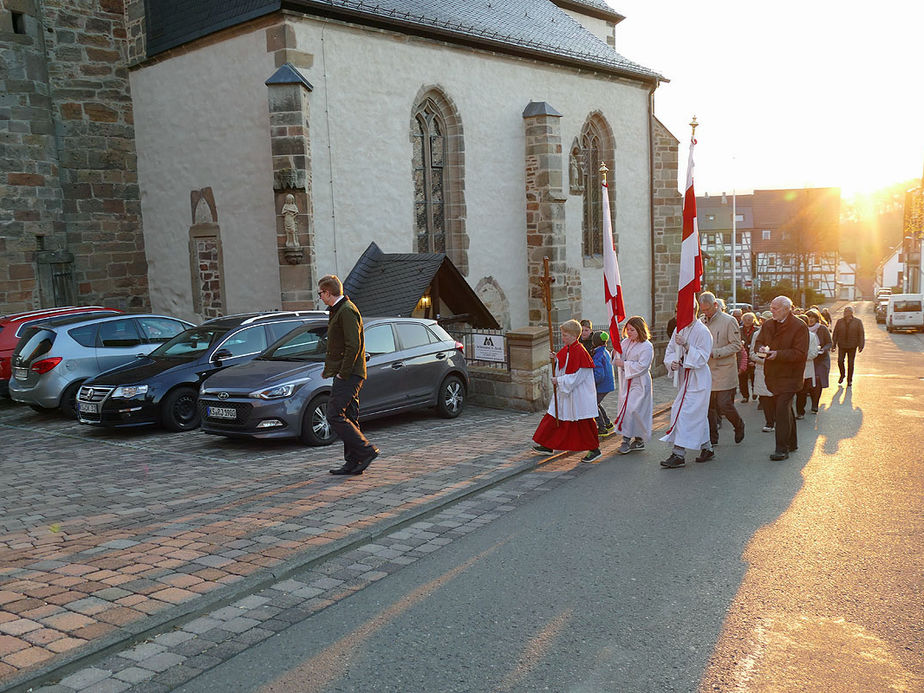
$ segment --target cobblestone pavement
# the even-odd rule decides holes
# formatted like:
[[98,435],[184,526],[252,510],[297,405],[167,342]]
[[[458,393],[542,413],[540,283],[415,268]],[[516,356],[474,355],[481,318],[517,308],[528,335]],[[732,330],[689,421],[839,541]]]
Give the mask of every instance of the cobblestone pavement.
[[[331,477],[326,469],[339,465],[340,447],[307,448],[295,443],[236,441],[195,432],[171,435],[155,429],[113,431],[91,428],[4,402],[0,406],[0,469],[4,486],[0,504],[0,690],[18,690],[41,681],[59,680],[44,691],[168,690],[228,657],[512,509],[512,499],[547,490],[577,473],[579,455],[561,455],[545,461],[543,473],[520,477],[501,493],[490,487],[544,461],[528,448],[540,415],[469,407],[460,418],[446,422],[425,412],[370,423],[364,428],[383,454],[362,477]],[[674,391],[664,377],[655,380],[656,410],[670,403]],[[618,445],[618,435],[603,442],[604,459]]]

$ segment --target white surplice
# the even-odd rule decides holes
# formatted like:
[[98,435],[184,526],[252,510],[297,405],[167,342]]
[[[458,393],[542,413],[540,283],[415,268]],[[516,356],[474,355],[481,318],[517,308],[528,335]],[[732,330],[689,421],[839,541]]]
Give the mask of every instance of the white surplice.
[[[574,421],[585,419],[595,419],[598,412],[593,368],[579,368],[576,372],[569,374],[564,373],[564,368],[560,374],[556,374],[557,383],[558,416],[559,420]],[[555,416],[555,398],[553,397],[548,409],[550,415]]]
[[652,384],[650,369],[654,354],[653,346],[650,341],[636,342],[626,338],[621,341],[623,366],[618,367],[619,387],[619,400],[616,419],[616,432],[628,437],[638,437],[647,442],[651,437],[653,410]]
[[708,365],[712,351],[713,339],[709,330],[700,320],[695,320],[680,333],[688,342],[683,348],[675,342],[676,329],[672,335],[665,353],[664,362],[670,372],[671,362],[681,362],[678,381],[678,391],[671,409],[672,429],[660,439],[686,449],[699,449],[710,440],[708,420],[708,409],[712,385],[711,372]]

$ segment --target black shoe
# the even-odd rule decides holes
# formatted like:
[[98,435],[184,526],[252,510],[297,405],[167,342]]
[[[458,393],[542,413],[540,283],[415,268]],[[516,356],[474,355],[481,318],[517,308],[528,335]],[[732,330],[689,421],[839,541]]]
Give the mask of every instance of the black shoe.
[[849,387],[851,387],[852,386],[852,382],[848,381],[846,386]]
[[685,460],[682,456],[672,453],[668,458],[660,463],[661,466],[665,468],[677,468],[685,466]]
[[819,410],[816,408],[812,408],[811,410],[812,414],[816,414],[817,415]]
[[735,428],[734,440],[736,444],[740,443],[744,439],[745,435],[745,427],[742,421],[740,428]]
[[341,468],[335,469],[330,469],[329,473],[333,475],[350,475],[355,474],[356,464],[347,462]]
[[550,454],[554,452],[551,448],[537,444],[532,447],[534,451],[546,454]]
[[804,413],[798,413],[800,414],[796,414],[795,419],[797,420],[801,420],[805,418],[805,417]]
[[582,459],[583,462],[591,462],[597,459],[602,456],[602,452],[598,449],[590,450]]
[[702,449],[700,455],[696,457],[694,461],[698,463],[703,463],[715,457],[715,454],[713,450],[706,449]]
[[845,378],[844,374],[839,377],[838,384],[842,384]]
[[375,459],[379,456],[380,452],[378,448],[373,447],[373,452],[362,461],[358,463],[352,473],[352,474],[356,475],[360,475],[371,463]]
[[771,460],[775,461],[786,460],[789,456],[789,452],[774,452],[769,456]]

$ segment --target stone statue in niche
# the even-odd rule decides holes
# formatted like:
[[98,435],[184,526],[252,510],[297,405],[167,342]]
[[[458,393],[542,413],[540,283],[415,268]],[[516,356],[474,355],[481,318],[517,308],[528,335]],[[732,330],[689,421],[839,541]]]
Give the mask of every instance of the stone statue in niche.
[[286,195],[284,204],[282,208],[281,213],[284,219],[284,228],[286,235],[286,248],[296,249],[300,248],[297,231],[297,217],[299,210],[294,195],[290,193]]
[[582,167],[580,161],[582,155],[580,150],[576,145],[572,147],[569,158],[569,186],[570,194],[577,195],[584,193],[583,174]]

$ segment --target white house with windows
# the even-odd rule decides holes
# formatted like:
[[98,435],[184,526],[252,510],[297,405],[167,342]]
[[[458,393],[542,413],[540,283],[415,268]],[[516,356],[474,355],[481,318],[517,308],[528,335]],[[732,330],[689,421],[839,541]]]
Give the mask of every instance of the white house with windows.
[[271,307],[302,308],[315,306],[314,284],[328,272],[345,277],[372,240],[386,253],[440,252],[449,257],[503,325],[516,327],[540,322],[536,281],[544,256],[551,256],[556,316],[604,321],[600,163],[609,167],[609,195],[628,311],[653,319],[655,287],[655,229],[657,210],[652,193],[652,151],[659,126],[650,109],[662,76],[623,57],[612,48],[620,16],[602,0],[507,0],[503,2],[437,3],[424,0],[334,0],[293,4],[206,1],[172,4],[168,14],[149,4],[146,51],[131,72],[144,229],[153,309],[200,318],[218,295],[224,313]]
[[877,267],[876,280],[875,288],[893,288],[902,286],[904,275],[904,268],[903,245],[899,244],[889,253]]

